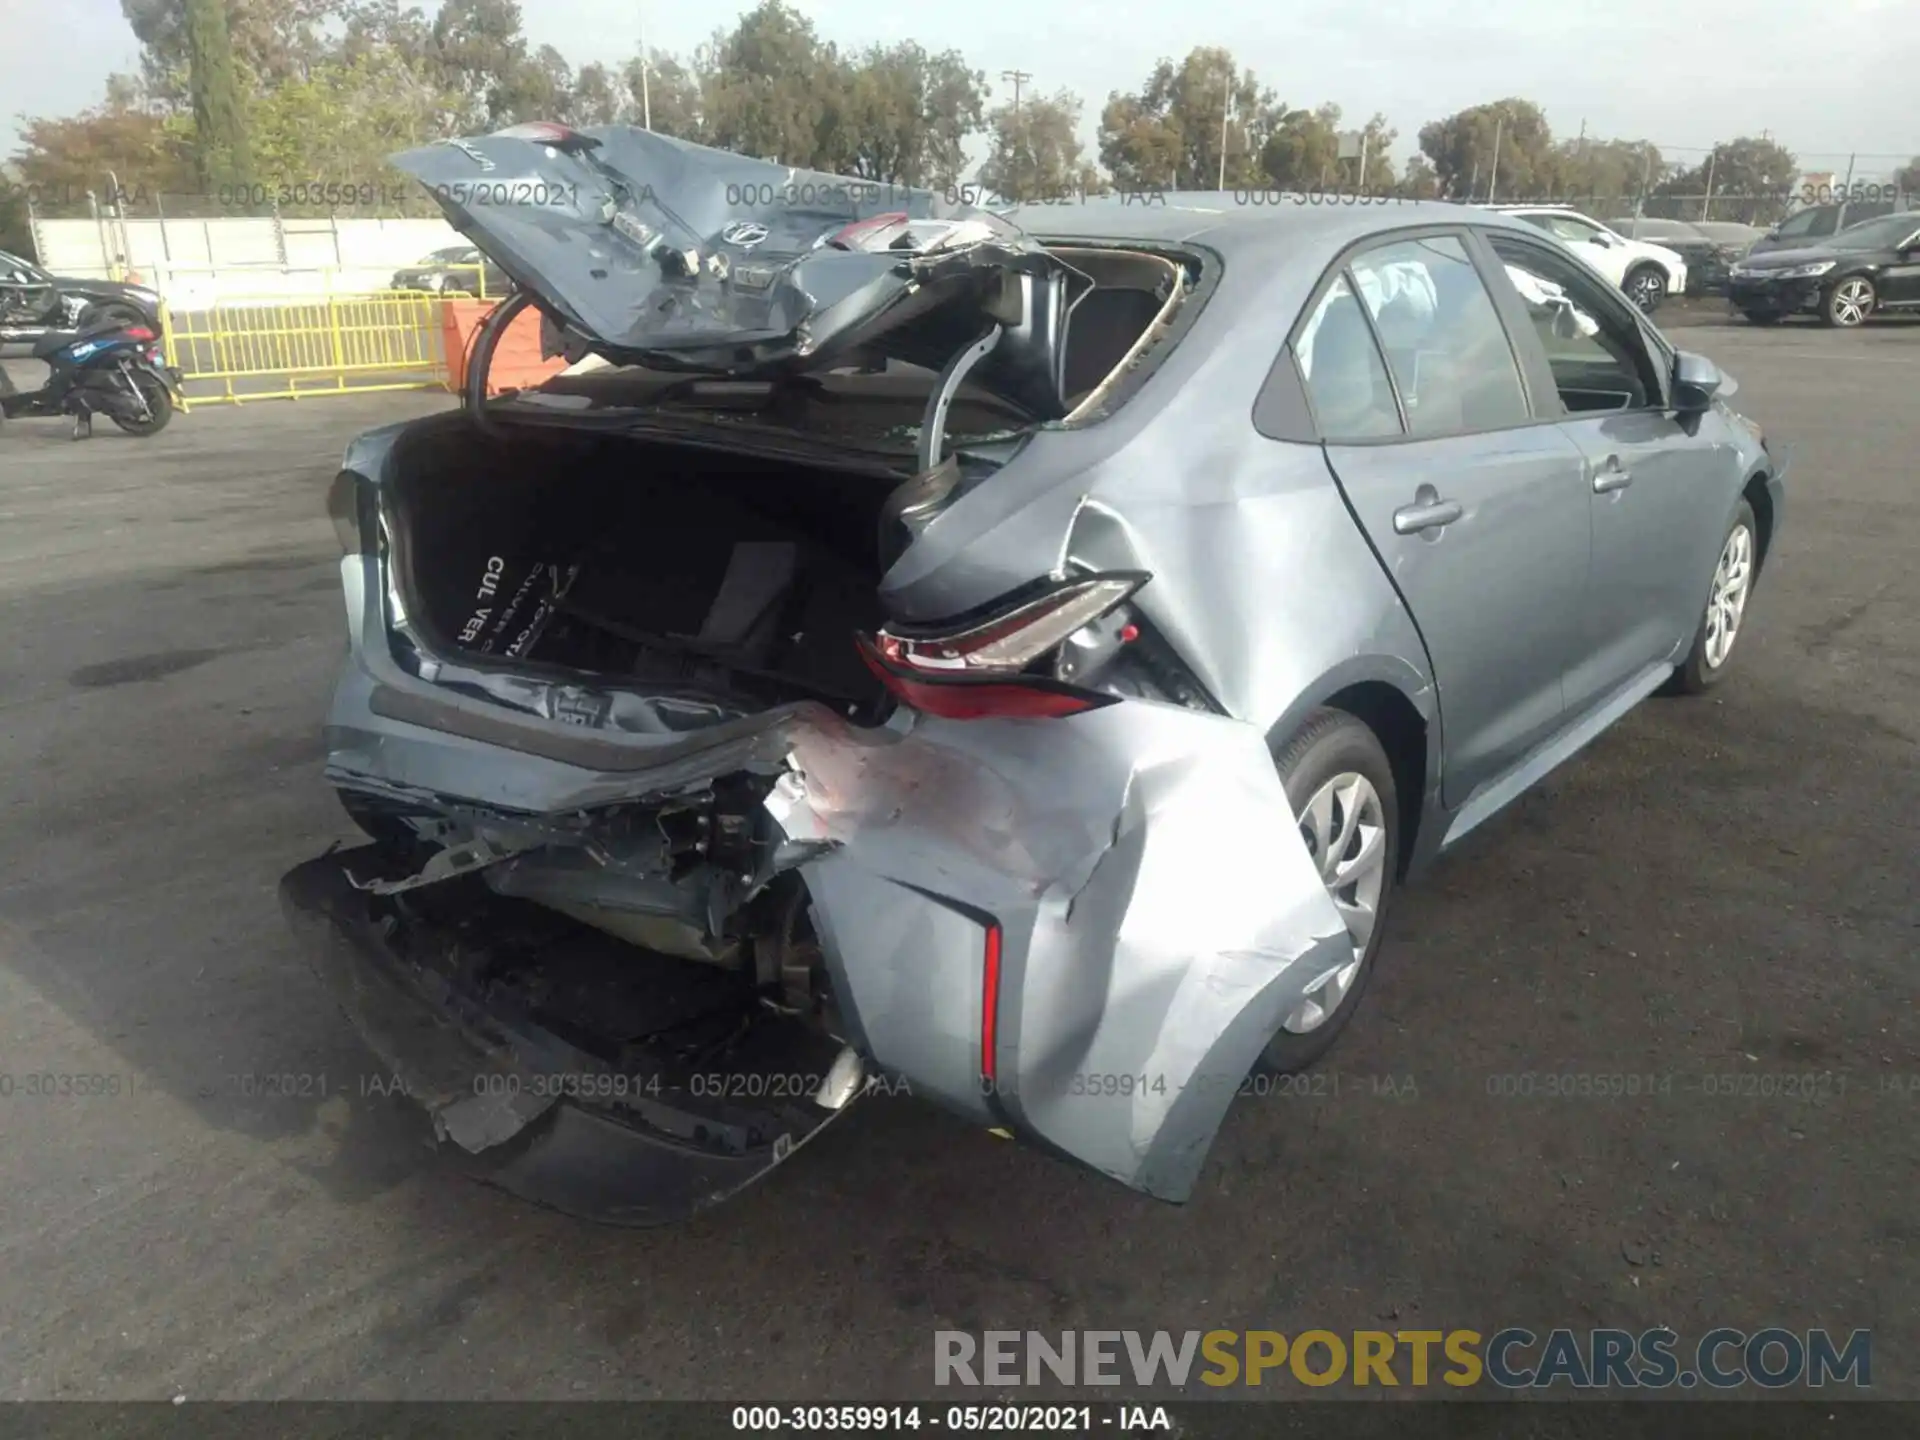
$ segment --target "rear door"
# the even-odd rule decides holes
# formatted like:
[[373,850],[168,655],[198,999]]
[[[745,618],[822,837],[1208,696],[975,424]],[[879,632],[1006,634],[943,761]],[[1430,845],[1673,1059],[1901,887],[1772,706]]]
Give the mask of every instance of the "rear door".
[[1517,232],[1487,230],[1481,237],[1502,266],[1495,287],[1523,357],[1563,409],[1560,427],[1584,455],[1585,497],[1592,510],[1592,560],[1578,653],[1566,674],[1569,713],[1579,715],[1671,653],[1690,635],[1700,611],[1729,496],[1739,490],[1741,459],[1721,427],[1684,421],[1668,408],[1672,356],[1647,333],[1627,303],[1606,290],[1557,252]]
[[1355,514],[1401,592],[1424,638],[1438,685],[1445,747],[1444,799],[1451,808],[1508,769],[1562,724],[1562,670],[1579,641],[1588,560],[1589,522],[1581,453],[1555,425],[1536,423],[1529,393],[1463,230],[1407,231],[1352,253],[1326,281],[1291,342],[1331,468]]

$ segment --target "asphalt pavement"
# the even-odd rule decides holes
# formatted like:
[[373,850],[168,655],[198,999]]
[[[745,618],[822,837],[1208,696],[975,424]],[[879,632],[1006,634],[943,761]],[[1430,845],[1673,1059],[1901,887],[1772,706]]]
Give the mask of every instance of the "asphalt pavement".
[[[300,961],[275,906],[279,874],[351,832],[321,777],[321,718],[343,645],[336,545],[322,499],[353,432],[448,403],[405,393],[198,410],[147,442],[104,426],[84,445],[45,420],[0,427],[0,1021],[0,1301],[0,1398],[874,1398],[928,1393],[934,1330],[1622,1327],[1873,1328],[1875,1393],[1920,1398],[1920,1229],[1912,1199],[1920,1141],[1920,1026],[1915,1015],[1920,837],[1919,325],[1836,331],[1703,325],[1688,338],[1739,377],[1740,403],[1794,454],[1786,528],[1761,580],[1728,681],[1707,700],[1651,700],[1403,897],[1367,1004],[1306,1093],[1241,1099],[1188,1206],[1167,1207],[901,1098],[875,1096],[747,1195],[679,1229],[595,1230],[454,1176]],[[1643,1077],[1636,1093],[1561,1094],[1539,1076]],[[81,1093],[29,1097],[23,1076],[82,1076]]]

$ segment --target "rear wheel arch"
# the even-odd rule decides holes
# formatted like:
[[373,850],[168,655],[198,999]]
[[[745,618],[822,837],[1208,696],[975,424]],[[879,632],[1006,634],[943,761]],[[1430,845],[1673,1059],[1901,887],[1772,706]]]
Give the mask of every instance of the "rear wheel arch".
[[1388,757],[1395,784],[1400,837],[1396,879],[1406,877],[1415,852],[1429,780],[1438,772],[1431,749],[1437,730],[1403,685],[1373,674],[1359,679],[1336,675],[1291,707],[1268,732],[1269,746],[1277,753],[1289,743],[1318,709],[1331,708],[1352,715],[1370,728]]
[[1415,851],[1428,777],[1429,722],[1402,691],[1385,681],[1362,681],[1329,695],[1321,704],[1353,715],[1371,729],[1386,753],[1393,772],[1400,823],[1400,839],[1396,878],[1405,878]]
[[1767,472],[1756,472],[1747,482],[1741,496],[1751,508],[1755,519],[1757,548],[1755,563],[1756,573],[1763,571],[1769,558],[1775,523],[1772,497],[1769,489]]

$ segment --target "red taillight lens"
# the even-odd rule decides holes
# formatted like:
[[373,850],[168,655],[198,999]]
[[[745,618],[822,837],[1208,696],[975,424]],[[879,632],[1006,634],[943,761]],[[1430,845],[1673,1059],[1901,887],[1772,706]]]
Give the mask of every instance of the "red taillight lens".
[[1036,676],[1031,681],[920,680],[889,667],[865,636],[857,640],[863,658],[890,693],[902,703],[923,713],[950,719],[1015,718],[1054,718],[1080,713],[1110,702],[1110,697],[1077,689]]
[[996,1079],[997,1019],[1002,943],[1002,931],[997,923],[988,925],[985,934],[983,965],[980,1072],[984,1080],[991,1082]]
[[150,341],[158,338],[152,330],[143,326],[131,326],[122,331],[125,337],[138,341]]
[[1150,578],[1143,572],[1116,572],[1066,581],[961,628],[941,631],[924,628],[883,629],[872,638],[858,637],[859,652],[894,697],[920,711],[949,718],[1046,718],[1079,713],[1110,702],[1112,697],[1074,687],[1046,675],[1025,673],[1074,634],[1119,607]]

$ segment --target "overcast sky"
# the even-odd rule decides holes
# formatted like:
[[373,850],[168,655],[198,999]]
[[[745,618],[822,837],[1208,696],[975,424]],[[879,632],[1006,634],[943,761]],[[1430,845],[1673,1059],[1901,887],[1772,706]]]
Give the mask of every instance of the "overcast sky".
[[[905,5],[896,0],[798,0],[823,35],[847,47],[912,38],[930,49],[958,48],[1002,92],[1002,70],[1028,70],[1039,90],[1072,89],[1086,99],[1088,139],[1109,90],[1136,87],[1156,60],[1204,44],[1224,45],[1291,104],[1338,102],[1351,118],[1382,110],[1401,133],[1397,154],[1408,154],[1420,124],[1472,104],[1513,94],[1542,103],[1556,133],[1649,138],[1679,160],[1719,139],[1767,131],[1802,157],[1804,168],[1845,168],[1848,151],[1861,151],[1860,174],[1885,171],[1920,149],[1920,0],[1746,0],[1725,6],[1625,0],[1581,7],[1530,0],[1477,0],[1473,5],[1395,0],[1298,0],[1288,5],[1240,0],[1150,6],[1099,0],[995,0]],[[0,156],[15,149],[18,114],[70,113],[97,102],[110,71],[135,68],[137,48],[116,0],[0,0]],[[551,43],[573,63],[617,62],[636,50],[643,17],[651,45],[684,55],[750,6],[736,0],[693,6],[631,0],[521,0],[526,31],[535,43]]]

